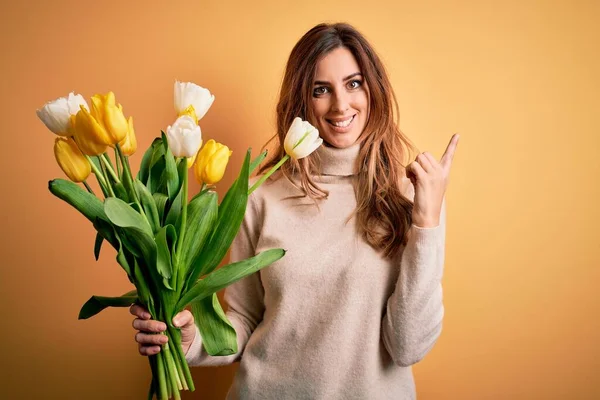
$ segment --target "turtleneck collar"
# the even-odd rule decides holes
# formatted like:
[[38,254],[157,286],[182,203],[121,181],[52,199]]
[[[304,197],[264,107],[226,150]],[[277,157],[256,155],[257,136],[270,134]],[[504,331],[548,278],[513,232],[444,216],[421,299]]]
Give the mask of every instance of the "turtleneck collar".
[[342,149],[330,146],[323,143],[316,151],[320,158],[321,162],[321,171],[323,175],[346,176],[356,175],[358,172],[356,164],[361,145],[360,141],[346,148]]

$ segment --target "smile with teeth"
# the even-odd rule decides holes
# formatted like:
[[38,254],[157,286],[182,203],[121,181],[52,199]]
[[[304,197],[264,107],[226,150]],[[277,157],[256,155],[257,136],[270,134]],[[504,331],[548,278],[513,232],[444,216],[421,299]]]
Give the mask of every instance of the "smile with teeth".
[[355,117],[355,115],[352,116],[345,120],[339,121],[334,121],[327,119],[327,122],[336,127],[344,128],[345,127],[349,126]]

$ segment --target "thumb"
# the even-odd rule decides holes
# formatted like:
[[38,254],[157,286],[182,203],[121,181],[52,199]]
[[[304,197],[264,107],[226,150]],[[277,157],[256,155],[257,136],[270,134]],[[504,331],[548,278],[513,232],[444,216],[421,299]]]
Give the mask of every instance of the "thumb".
[[195,336],[196,331],[195,327],[194,318],[192,314],[189,310],[184,310],[174,316],[173,321],[173,325],[181,329],[182,339],[184,342],[193,340]]

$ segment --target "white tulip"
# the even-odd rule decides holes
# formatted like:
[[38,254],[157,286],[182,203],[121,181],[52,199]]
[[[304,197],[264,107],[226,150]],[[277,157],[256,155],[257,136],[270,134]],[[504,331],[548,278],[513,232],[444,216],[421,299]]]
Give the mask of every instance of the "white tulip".
[[70,116],[76,114],[80,110],[80,106],[84,106],[88,110],[90,110],[84,98],[79,94],[75,95],[73,91],[66,97],[62,97],[47,103],[40,109],[36,110],[37,115],[46,126],[50,130],[54,133],[61,136],[69,136]]
[[192,157],[196,155],[202,143],[201,130],[193,118],[187,115],[183,115],[178,118],[172,126],[168,126],[166,133],[168,140],[168,144],[171,151],[176,157]]
[[322,144],[323,140],[319,136],[319,131],[308,122],[296,116],[286,135],[284,143],[284,149],[289,156],[297,160],[306,157],[316,150]]
[[206,113],[214,101],[215,96],[211,94],[209,90],[190,82],[182,82],[176,81],[174,87],[174,96],[175,108],[178,114],[181,114],[185,109],[191,105],[193,106],[197,119],[200,120]]

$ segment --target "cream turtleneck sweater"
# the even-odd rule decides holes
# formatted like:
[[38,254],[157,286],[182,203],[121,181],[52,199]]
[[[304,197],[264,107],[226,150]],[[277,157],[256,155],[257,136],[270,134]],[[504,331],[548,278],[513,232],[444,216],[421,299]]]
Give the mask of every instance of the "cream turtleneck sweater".
[[[231,248],[231,262],[241,260],[271,248],[282,248],[288,251],[282,259],[225,289],[225,299],[229,306],[227,314],[237,333],[238,354],[220,357],[209,356],[203,348],[199,330],[185,358],[191,366],[216,366],[241,361],[227,399],[252,399],[279,400],[290,399],[351,400],[415,399],[416,395],[411,365],[422,359],[431,349],[440,335],[444,313],[441,282],[444,262],[445,232],[445,206],[440,217],[440,225],[433,228],[412,227],[407,245],[395,259],[386,259],[363,240],[356,230],[356,219],[345,222],[357,205],[352,183],[360,143],[344,149],[321,146],[318,150],[322,165],[322,174],[315,179],[322,188],[329,191],[329,197],[316,207],[310,198],[289,198],[300,193],[283,177],[265,182],[250,196],[244,222]],[[412,200],[415,196],[412,184],[406,179],[407,197]]]

